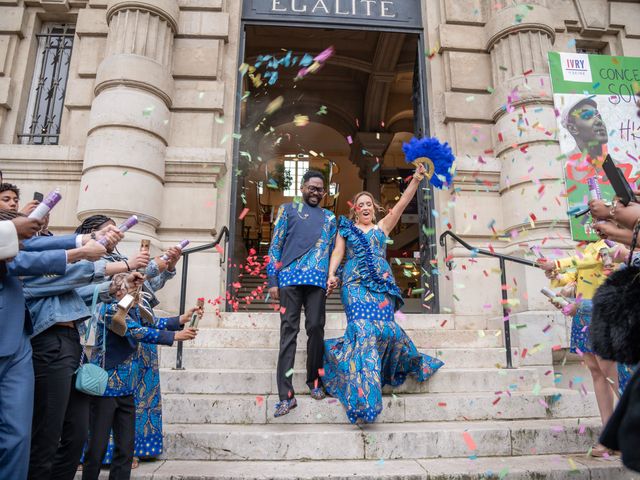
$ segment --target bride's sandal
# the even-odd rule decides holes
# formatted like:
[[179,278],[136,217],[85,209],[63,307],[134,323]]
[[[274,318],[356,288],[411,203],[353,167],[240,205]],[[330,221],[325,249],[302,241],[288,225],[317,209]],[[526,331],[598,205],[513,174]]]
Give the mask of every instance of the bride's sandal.
[[132,469],[137,469],[139,466],[139,459],[138,457],[134,457],[132,464]]

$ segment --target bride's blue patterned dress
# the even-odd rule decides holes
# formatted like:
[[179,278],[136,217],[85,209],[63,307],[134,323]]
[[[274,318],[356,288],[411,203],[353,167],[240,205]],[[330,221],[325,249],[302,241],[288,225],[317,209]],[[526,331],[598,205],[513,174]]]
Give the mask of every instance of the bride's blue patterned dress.
[[343,338],[326,340],[323,382],[329,394],[340,400],[346,409],[349,420],[353,424],[359,419],[372,423],[382,411],[382,389],[385,385],[400,386],[406,379],[407,375],[413,374],[418,381],[426,381],[443,365],[442,361],[420,353],[404,331],[395,321],[394,314],[404,304],[400,290],[395,282],[390,265],[386,260],[387,237],[378,226],[365,233],[344,217],[340,217],[338,232],[346,240],[346,262],[342,276],[342,301],[345,308],[348,324]]

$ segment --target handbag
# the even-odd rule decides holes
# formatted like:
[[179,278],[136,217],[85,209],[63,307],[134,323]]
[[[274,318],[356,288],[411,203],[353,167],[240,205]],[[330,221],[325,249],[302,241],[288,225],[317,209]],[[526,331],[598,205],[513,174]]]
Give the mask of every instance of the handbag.
[[594,294],[592,317],[590,328],[590,338],[593,351],[603,359],[634,365],[640,361],[640,268],[633,263],[633,253],[637,245],[638,235],[640,224],[640,219],[634,227],[630,254],[626,267],[613,272]]
[[98,290],[96,289],[93,297],[90,322],[85,335],[85,342],[82,353],[79,367],[76,372],[75,389],[86,394],[94,396],[103,396],[106,390],[109,376],[107,371],[104,369],[104,365],[106,353],[106,322],[103,321],[102,361],[100,366],[90,363],[85,363],[85,359],[87,359],[86,348],[87,341],[92,329],[92,323],[97,321],[97,317],[95,313]]

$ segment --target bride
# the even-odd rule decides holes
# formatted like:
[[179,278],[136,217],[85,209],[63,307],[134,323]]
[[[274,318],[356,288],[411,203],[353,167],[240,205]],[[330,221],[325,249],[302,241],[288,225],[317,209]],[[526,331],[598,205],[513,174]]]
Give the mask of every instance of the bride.
[[342,286],[341,296],[347,317],[347,327],[343,338],[327,340],[325,344],[324,370],[323,383],[328,393],[341,401],[345,408],[349,421],[354,424],[360,419],[365,422],[373,422],[382,410],[382,389],[385,385],[400,386],[409,374],[413,374],[418,381],[426,381],[443,365],[442,361],[420,353],[404,331],[395,321],[394,314],[404,305],[401,292],[394,279],[390,265],[386,260],[387,236],[394,229],[407,206],[416,193],[425,173],[424,165],[420,164],[411,182],[394,208],[381,221],[376,221],[376,213],[383,210],[369,192],[363,192],[356,195],[351,204],[351,218],[340,217],[335,247],[330,262],[327,290],[331,293],[339,284],[337,270],[346,253],[346,263],[341,276]]

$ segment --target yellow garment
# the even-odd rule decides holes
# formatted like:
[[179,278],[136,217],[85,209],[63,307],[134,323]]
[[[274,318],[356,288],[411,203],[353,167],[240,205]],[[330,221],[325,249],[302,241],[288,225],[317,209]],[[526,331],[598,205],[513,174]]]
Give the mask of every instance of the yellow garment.
[[[600,250],[609,248],[604,239],[597,242],[588,244],[581,253],[581,255],[577,255],[556,260],[556,266],[559,271],[568,275],[561,275],[560,279],[552,281],[552,287],[564,285],[572,281],[576,281],[576,295],[586,299],[592,299],[598,287],[605,281],[606,277],[603,272],[604,266],[599,255]],[[575,276],[571,274],[571,270],[575,270]]]

